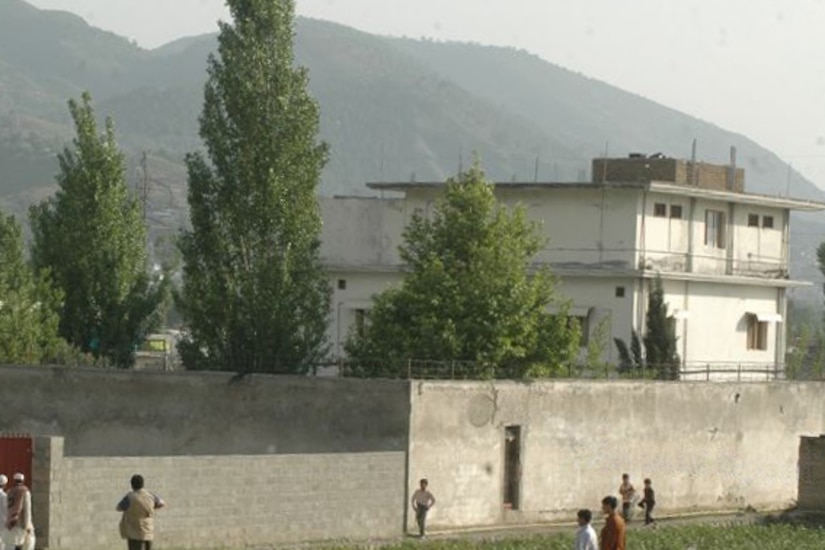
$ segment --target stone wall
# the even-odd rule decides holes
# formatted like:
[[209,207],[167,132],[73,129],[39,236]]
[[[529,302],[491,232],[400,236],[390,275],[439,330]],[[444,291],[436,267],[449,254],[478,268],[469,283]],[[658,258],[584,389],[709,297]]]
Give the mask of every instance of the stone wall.
[[637,158],[597,158],[592,161],[592,178],[593,183],[614,182],[668,182],[683,185],[695,185],[701,188],[724,191],[744,192],[745,180],[744,168],[736,168],[733,186],[729,186],[729,166],[699,162],[693,163],[680,159],[639,157]]
[[[791,506],[797,497],[798,437],[825,432],[825,404],[821,383],[669,383],[638,381],[548,381],[531,383],[505,382],[417,382],[412,388],[411,438],[409,460],[409,480],[427,477],[438,502],[430,518],[435,527],[447,527],[574,518],[577,508],[597,509],[603,496],[616,493],[622,473],[627,472],[639,490],[645,477],[652,477],[661,514],[698,510],[730,510],[753,506],[759,509],[776,509]],[[505,430],[509,426],[521,427],[520,509],[508,510],[504,505]]]
[[825,511],[825,434],[817,437],[801,437],[799,447],[799,470],[798,505],[800,509],[808,511]]
[[39,546],[57,549],[109,549],[123,546],[118,530],[119,514],[114,506],[129,489],[129,479],[135,473],[143,474],[149,490],[155,492],[165,500],[167,507],[158,511],[156,525],[157,546],[177,548],[210,548],[260,546],[329,539],[359,539],[396,536],[402,532],[405,501],[405,452],[316,454],[287,454],[266,456],[82,457],[63,457],[63,438],[37,438],[36,443],[39,457],[36,473],[42,477],[48,470],[49,483],[40,483],[35,493],[34,514]]

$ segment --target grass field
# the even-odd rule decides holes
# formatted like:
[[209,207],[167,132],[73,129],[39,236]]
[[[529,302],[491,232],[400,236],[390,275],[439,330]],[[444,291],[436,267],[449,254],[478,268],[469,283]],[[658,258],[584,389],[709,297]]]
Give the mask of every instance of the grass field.
[[[769,525],[758,525],[750,524],[665,526],[653,529],[639,528],[630,530],[628,534],[628,550],[820,550],[825,549],[825,529],[818,527],[804,527],[778,523]],[[427,550],[571,550],[573,546],[573,528],[569,534],[550,535],[525,538],[504,538],[496,540],[467,539],[463,540],[439,540],[423,541],[413,540],[396,545],[387,546],[385,550],[411,550],[423,547]]]

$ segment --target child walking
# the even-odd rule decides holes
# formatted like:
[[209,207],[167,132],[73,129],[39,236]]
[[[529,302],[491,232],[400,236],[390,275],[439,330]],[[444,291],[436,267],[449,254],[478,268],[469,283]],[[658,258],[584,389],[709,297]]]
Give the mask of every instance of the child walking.
[[651,479],[647,478],[644,481],[643,499],[640,501],[639,506],[645,508],[645,526],[656,522],[652,517],[652,511],[655,505],[655,493],[653,488]]

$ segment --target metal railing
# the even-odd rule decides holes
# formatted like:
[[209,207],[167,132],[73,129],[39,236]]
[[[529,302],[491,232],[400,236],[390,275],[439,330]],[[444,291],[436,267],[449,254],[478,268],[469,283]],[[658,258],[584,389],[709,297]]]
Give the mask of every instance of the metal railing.
[[[536,378],[546,379],[657,380],[702,381],[773,381],[786,379],[784,365],[771,362],[693,362],[679,365],[648,365],[627,367],[605,364],[592,366],[573,364],[547,369],[544,375]],[[471,361],[419,359],[407,359],[391,361],[371,360],[352,361],[341,360],[325,365],[322,372],[315,371],[317,375],[335,376],[351,378],[371,378],[425,380],[478,380],[501,379],[531,379],[529,369],[521,365],[499,366]]]

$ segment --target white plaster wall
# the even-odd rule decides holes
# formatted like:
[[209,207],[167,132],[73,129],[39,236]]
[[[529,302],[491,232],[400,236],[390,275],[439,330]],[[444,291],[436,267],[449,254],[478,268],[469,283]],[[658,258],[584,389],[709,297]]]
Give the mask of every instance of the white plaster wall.
[[[602,360],[613,364],[618,358],[613,338],[620,338],[629,343],[633,326],[635,300],[634,291],[635,282],[633,278],[610,277],[585,277],[569,276],[559,280],[557,290],[564,298],[570,301],[574,313],[589,312],[591,339],[599,323],[604,322],[609,330],[603,350]],[[624,287],[625,297],[616,297],[616,287]],[[586,348],[582,348],[582,353],[586,352]]]
[[[355,322],[356,310],[361,309],[368,310],[372,308],[374,296],[396,285],[400,285],[403,280],[403,273],[399,271],[334,271],[329,272],[330,284],[333,290],[331,304],[332,308],[327,335],[331,345],[330,356],[332,360],[344,356],[344,344]],[[345,281],[344,289],[339,288],[339,281]]]
[[[775,509],[790,506],[797,495],[797,455],[800,435],[817,435],[825,430],[821,384],[772,383],[678,383],[603,381],[469,383],[418,382],[413,385],[409,466],[410,482],[426,476],[438,501],[431,514],[433,528],[492,524],[504,521],[532,521],[544,519],[573,519],[578,508],[598,509],[601,497],[615,493],[624,471],[639,488],[644,477],[653,478],[660,513],[690,510],[731,510],[751,505],[759,509]],[[520,512],[505,511],[503,507],[504,428],[520,424],[523,434]]]
[[[649,193],[646,199],[644,208],[645,212],[642,241],[640,243],[647,268],[662,270],[683,271],[687,270],[687,260],[689,249],[690,206],[687,197]],[[656,203],[666,204],[666,217],[654,217],[654,208]],[[682,207],[682,218],[676,219],[671,217],[671,210],[673,205]]]
[[527,207],[529,218],[539,222],[547,242],[544,249],[537,255],[536,261],[563,267],[587,267],[601,269],[628,269],[634,267],[636,243],[636,214],[638,198],[637,193],[626,190],[575,189],[566,190],[557,189],[540,191],[497,190],[498,195],[506,204],[513,205],[519,202]]
[[[736,205],[734,212],[734,268],[736,272],[747,274],[783,269],[787,269],[788,265],[783,265],[783,231],[785,210],[774,208],[756,207],[748,205]],[[759,215],[759,227],[748,227],[748,218],[749,214]],[[765,216],[771,216],[773,220],[773,228],[762,228]]]
[[398,246],[402,243],[401,237],[406,221],[408,206],[404,199],[386,199],[355,197],[321,197],[320,202],[323,222],[321,256],[324,265],[340,269],[347,266],[364,268],[399,264]]
[[665,281],[663,285],[670,312],[677,309],[687,312],[687,318],[677,322],[677,335],[679,339],[679,354],[688,365],[708,363],[720,367],[738,368],[739,365],[752,367],[758,364],[774,364],[776,355],[776,330],[783,330],[783,323],[768,323],[767,350],[747,350],[747,313],[779,313],[778,294],[783,290],[778,288],[703,282]]

